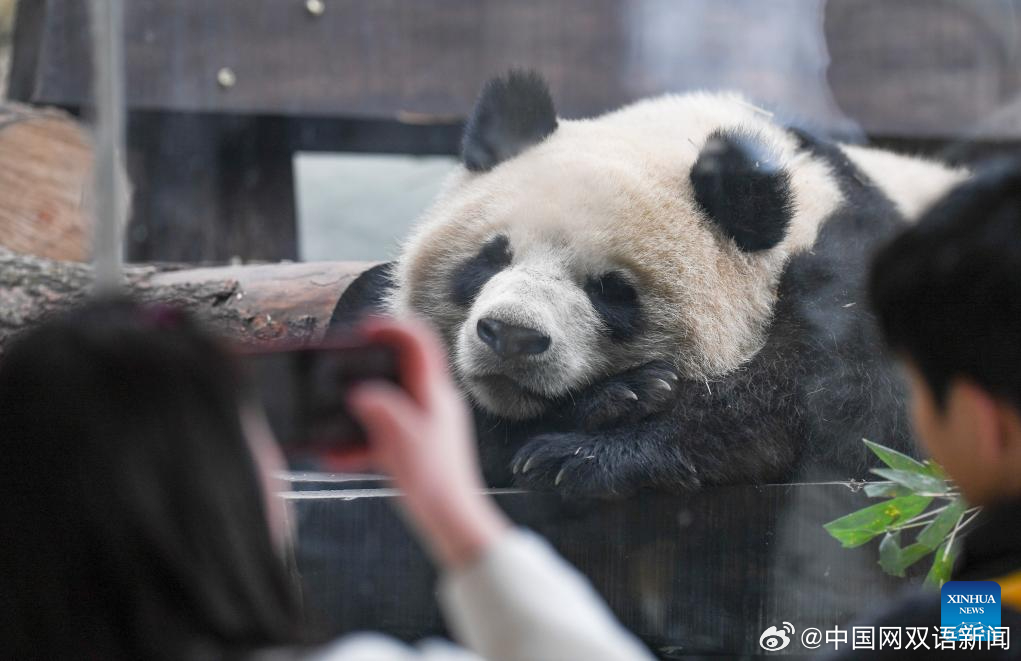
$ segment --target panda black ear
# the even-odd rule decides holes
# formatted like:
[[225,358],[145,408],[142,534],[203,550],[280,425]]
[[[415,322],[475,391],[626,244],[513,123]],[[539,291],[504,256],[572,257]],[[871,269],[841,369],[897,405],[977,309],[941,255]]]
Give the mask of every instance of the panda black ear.
[[784,237],[793,213],[793,196],[789,172],[781,165],[779,155],[760,138],[750,133],[738,131],[716,131],[708,137],[690,174],[696,201],[702,209],[743,251],[752,252],[770,249],[777,245]]
[[467,122],[462,141],[462,159],[467,169],[477,172],[489,170],[501,162],[515,156],[527,148],[542,141],[557,128],[557,118],[550,92],[544,80],[535,72],[511,71],[504,77],[490,79],[485,85]]

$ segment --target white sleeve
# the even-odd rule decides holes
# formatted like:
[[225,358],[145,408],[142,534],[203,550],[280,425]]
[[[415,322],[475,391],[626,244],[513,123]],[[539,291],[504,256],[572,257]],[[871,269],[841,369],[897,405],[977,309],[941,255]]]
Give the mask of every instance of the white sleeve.
[[[303,658],[307,661],[485,661],[473,653],[445,640],[429,639],[420,642],[414,647],[409,646],[398,640],[376,633],[359,633],[346,636]],[[267,657],[267,661],[277,657]]]
[[452,632],[463,644],[490,661],[552,661],[590,659],[630,661],[653,659],[648,650],[619,623],[585,578],[564,560],[542,539],[533,533],[518,529],[506,533],[472,565],[442,578],[439,588],[440,602]]

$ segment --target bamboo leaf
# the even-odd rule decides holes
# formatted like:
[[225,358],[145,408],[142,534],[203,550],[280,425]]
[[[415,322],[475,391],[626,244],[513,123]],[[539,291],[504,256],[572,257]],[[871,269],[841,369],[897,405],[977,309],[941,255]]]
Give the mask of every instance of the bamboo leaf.
[[932,553],[931,549],[929,549],[917,543],[914,543],[902,549],[901,566],[902,571],[898,576],[904,576],[903,571]]
[[887,468],[872,469],[873,473],[902,485],[915,492],[930,493],[949,493],[949,486],[945,481],[932,476],[909,471]]
[[967,507],[962,498],[958,497],[936,516],[933,521],[920,532],[916,542],[934,551],[949,535],[963,515]]
[[934,560],[929,572],[925,580],[925,584],[939,589],[945,582],[949,580],[953,563],[957,553],[956,544],[947,554],[947,547],[950,540],[948,540],[939,546],[935,553]]
[[885,572],[894,576],[903,577],[906,569],[931,553],[933,550],[916,543],[901,548],[900,543],[900,534],[898,530],[885,535],[880,545],[880,554],[879,563]]
[[865,491],[868,496],[873,498],[884,497],[899,497],[913,494],[914,492],[906,487],[893,482],[874,482],[865,485]]
[[943,480],[948,480],[948,477],[943,468],[937,463],[930,459],[926,459],[924,463],[928,474]]
[[862,439],[866,446],[887,466],[892,469],[918,473],[923,474],[930,474],[930,469],[924,464],[904,454],[892,449],[865,439]]
[[898,575],[899,558],[901,554],[901,549],[899,543],[900,534],[898,530],[893,532],[887,532],[880,543],[879,550],[879,564],[886,573],[894,575]]
[[847,549],[863,545],[876,536],[916,516],[927,508],[933,498],[926,496],[911,495],[896,498],[867,507],[825,524],[824,528]]

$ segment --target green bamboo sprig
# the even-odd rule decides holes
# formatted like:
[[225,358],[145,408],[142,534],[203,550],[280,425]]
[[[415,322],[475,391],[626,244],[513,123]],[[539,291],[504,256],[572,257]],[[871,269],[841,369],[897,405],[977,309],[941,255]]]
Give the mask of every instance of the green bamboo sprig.
[[[903,577],[906,569],[931,555],[932,563],[925,583],[938,587],[949,578],[953,562],[958,552],[961,534],[980,512],[978,507],[970,507],[939,465],[930,460],[922,462],[884,446],[864,440],[865,444],[886,466],[871,471],[886,481],[867,483],[865,490],[868,497],[886,499],[825,524],[825,529],[846,548],[861,546],[882,535],[879,547],[879,565],[889,574]],[[905,544],[906,530],[914,534],[914,540]]]

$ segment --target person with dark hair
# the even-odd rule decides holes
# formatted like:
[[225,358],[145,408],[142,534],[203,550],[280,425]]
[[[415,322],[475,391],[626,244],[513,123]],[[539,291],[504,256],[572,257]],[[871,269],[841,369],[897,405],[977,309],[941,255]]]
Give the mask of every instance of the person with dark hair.
[[[415,649],[381,636],[352,636],[323,647],[306,629],[294,590],[280,560],[287,540],[281,500],[274,496],[267,478],[283,461],[259,410],[247,401],[229,355],[181,312],[119,300],[96,301],[23,334],[0,359],[0,571],[0,656],[13,659],[213,659],[234,658],[399,659],[469,659],[475,654],[443,642]],[[362,385],[349,400],[369,436],[370,459],[404,491],[403,508],[445,574],[441,586],[442,603],[455,634],[478,654],[490,659],[647,659],[649,653],[618,624],[584,579],[537,537],[513,527],[482,490],[467,413],[447,372],[438,342],[418,325],[378,322],[364,331],[371,339],[396,346],[400,355],[403,389],[381,383]]]
[[[904,363],[912,393],[912,413],[918,438],[934,459],[943,466],[970,504],[985,507],[966,536],[951,580],[997,581],[1001,587],[1001,623],[1016,636],[1021,630],[1021,159],[991,164],[938,200],[917,222],[881,250],[874,260],[869,286],[872,305],[887,343]],[[929,591],[898,602],[874,624],[878,626],[925,627],[928,632],[941,624],[941,599]],[[860,651],[869,658],[903,657],[932,658],[932,649]],[[1010,649],[983,650],[982,654],[1021,659],[1015,639]],[[976,657],[980,652],[969,650],[960,653]],[[849,650],[841,658],[859,654]]]

